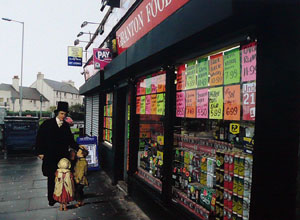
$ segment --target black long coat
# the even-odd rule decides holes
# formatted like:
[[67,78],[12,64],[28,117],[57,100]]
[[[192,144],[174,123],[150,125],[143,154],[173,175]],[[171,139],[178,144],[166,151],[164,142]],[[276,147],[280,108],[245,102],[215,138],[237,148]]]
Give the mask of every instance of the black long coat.
[[78,144],[74,141],[74,137],[71,131],[70,127],[68,123],[64,121],[61,127],[58,127],[56,120],[56,118],[52,118],[43,122],[38,131],[36,139],[36,149],[38,155],[44,155],[42,166],[42,171],[44,176],[54,175],[57,168],[57,164],[61,158],[69,158],[69,147],[74,148],[72,149],[78,150]]

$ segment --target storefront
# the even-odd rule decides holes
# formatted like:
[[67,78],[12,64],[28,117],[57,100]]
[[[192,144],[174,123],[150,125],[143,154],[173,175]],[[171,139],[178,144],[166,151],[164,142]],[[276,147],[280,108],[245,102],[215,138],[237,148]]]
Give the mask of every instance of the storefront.
[[[250,3],[241,4],[237,1],[226,1],[218,2],[190,0],[175,3],[171,1],[144,1],[139,5],[135,5],[134,10],[120,25],[116,33],[119,38],[119,54],[105,69],[103,75],[104,86],[97,85],[92,88],[85,84],[82,91],[98,90],[103,96],[100,114],[99,131],[102,135],[102,159],[112,177],[114,183],[126,179],[129,193],[133,198],[141,196],[175,214],[182,219],[294,219],[296,214],[296,195],[297,155],[299,144],[299,75],[297,74],[295,45],[298,36],[293,28],[296,23],[288,17],[296,12],[290,7]],[[170,7],[160,21],[152,21],[157,24],[146,30],[142,29],[146,24],[141,15],[149,15],[143,18],[150,20],[155,18],[155,4],[157,13],[166,10],[168,2]],[[124,32],[132,20],[136,22],[136,36],[140,27],[143,34],[135,40]]]

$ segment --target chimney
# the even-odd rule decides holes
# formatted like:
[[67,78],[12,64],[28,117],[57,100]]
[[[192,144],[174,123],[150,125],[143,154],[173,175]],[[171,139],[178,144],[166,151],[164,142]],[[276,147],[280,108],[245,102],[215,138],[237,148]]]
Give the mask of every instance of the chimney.
[[16,75],[15,75],[12,80],[12,85],[14,89],[17,89],[15,90],[19,92],[19,77]]
[[67,83],[72,86],[75,87],[74,81],[70,80],[68,80]]
[[44,74],[43,74],[40,72],[38,72],[37,76],[37,80],[43,80],[44,78]]

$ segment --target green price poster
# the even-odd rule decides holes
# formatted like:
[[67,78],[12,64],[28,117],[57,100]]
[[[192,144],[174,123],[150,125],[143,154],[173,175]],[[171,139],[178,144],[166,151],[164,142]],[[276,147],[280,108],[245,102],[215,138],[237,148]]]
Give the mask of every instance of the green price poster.
[[240,52],[239,48],[238,48],[231,50],[224,53],[224,84],[226,85],[240,82]]
[[141,96],[140,110],[140,114],[145,114],[146,101],[144,100],[146,100],[145,96]]
[[186,76],[186,89],[193,89],[197,87],[197,79],[196,70],[196,66],[195,62],[192,62],[188,64],[186,72],[187,73]]
[[218,88],[213,88],[209,89],[209,118],[212,119],[222,119],[223,117],[223,87],[216,87]]
[[208,85],[208,79],[209,71],[208,64],[208,60],[209,59],[206,58],[198,60],[198,63],[196,67],[197,77],[197,87],[200,88],[207,87]]
[[164,115],[165,107],[165,100],[164,93],[160,93],[162,94],[157,94],[157,115]]

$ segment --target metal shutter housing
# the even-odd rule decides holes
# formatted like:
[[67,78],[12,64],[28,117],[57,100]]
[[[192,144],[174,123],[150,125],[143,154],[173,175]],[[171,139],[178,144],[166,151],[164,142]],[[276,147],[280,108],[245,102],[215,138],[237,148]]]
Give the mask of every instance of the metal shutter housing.
[[93,96],[93,100],[92,101],[93,104],[92,109],[92,134],[93,136],[97,136],[98,139],[99,133],[99,94],[97,94]]
[[85,118],[86,116],[85,121],[86,121],[85,126],[85,131],[86,135],[91,135],[92,129],[92,113],[93,97],[91,96],[86,96],[86,113]]

